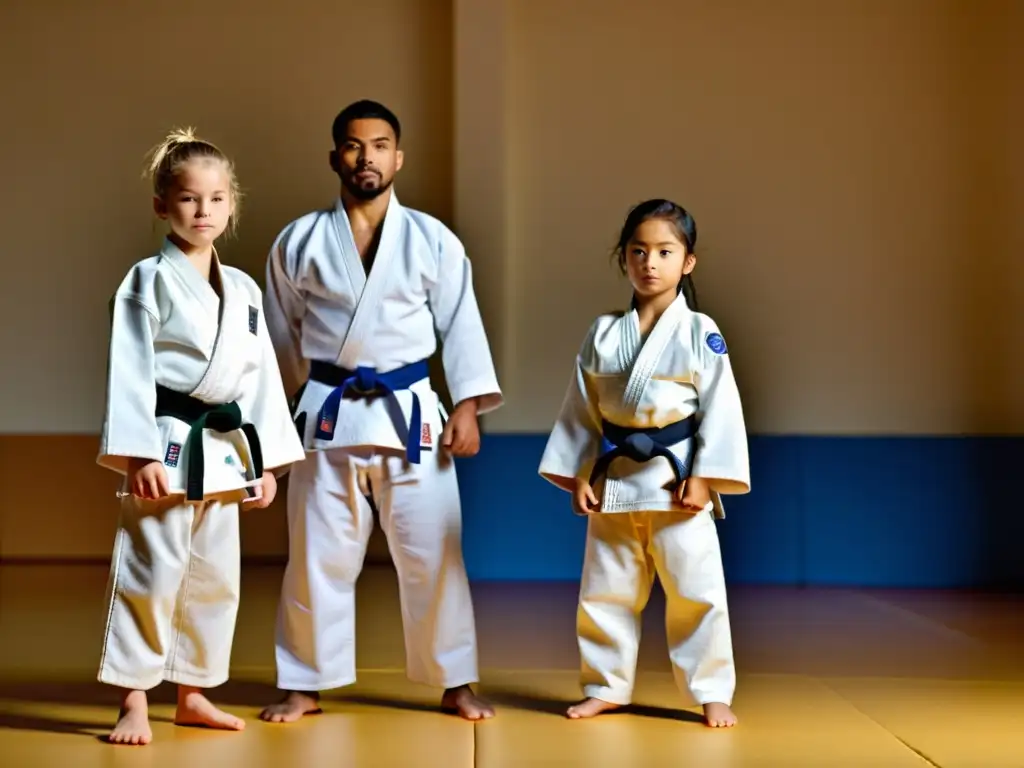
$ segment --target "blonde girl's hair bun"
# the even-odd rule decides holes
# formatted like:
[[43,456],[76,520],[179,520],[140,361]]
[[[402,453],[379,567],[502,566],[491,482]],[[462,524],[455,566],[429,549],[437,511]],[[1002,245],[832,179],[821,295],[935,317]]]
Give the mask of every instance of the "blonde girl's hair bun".
[[234,233],[240,213],[242,198],[242,192],[238,183],[233,162],[221,149],[212,143],[197,136],[195,128],[191,127],[173,128],[161,143],[151,149],[147,155],[143,177],[152,180],[153,193],[157,198],[165,199],[176,176],[184,165],[194,159],[214,159],[224,163],[230,178],[234,210],[228,230],[229,234]]
[[195,129],[191,127],[176,128],[169,132],[163,141],[149,151],[143,174],[143,178],[155,179],[159,174],[161,167],[176,148],[198,143],[204,143],[196,136]]

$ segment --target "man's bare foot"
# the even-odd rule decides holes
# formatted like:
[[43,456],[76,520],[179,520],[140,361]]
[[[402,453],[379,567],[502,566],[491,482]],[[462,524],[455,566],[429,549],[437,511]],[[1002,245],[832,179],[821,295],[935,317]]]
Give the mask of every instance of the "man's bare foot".
[[199,689],[187,686],[178,686],[178,701],[174,721],[176,725],[240,731],[245,729],[245,724],[242,719],[221,710],[214,706]]
[[442,696],[441,705],[442,709],[455,712],[464,719],[473,721],[493,718],[496,711],[486,701],[476,696],[469,685],[464,685],[455,688],[447,689]]
[[581,719],[590,718],[607,711],[611,711],[620,708],[621,705],[616,704],[590,697],[570,707],[566,712],[566,716],[571,719]]
[[288,723],[297,721],[305,715],[321,713],[318,694],[314,692],[299,692],[293,691],[288,693],[283,701],[266,707],[259,716],[263,721],[274,723]]
[[736,725],[738,721],[736,716],[728,705],[721,703],[709,703],[703,705],[706,724],[710,727],[715,728],[732,727]]
[[152,739],[152,732],[148,719],[148,704],[146,692],[138,690],[127,691],[123,699],[118,721],[108,737],[108,741],[113,744],[136,745],[148,745]]

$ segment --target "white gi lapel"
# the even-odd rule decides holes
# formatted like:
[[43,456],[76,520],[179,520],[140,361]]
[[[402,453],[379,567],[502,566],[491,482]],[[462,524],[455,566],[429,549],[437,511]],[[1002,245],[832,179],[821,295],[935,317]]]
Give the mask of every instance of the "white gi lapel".
[[[161,253],[163,257],[172,268],[183,284],[202,307],[212,323],[219,323],[221,299],[208,280],[205,280],[188,258],[169,238],[165,238]],[[216,256],[214,252],[214,261],[216,264]]]
[[633,364],[640,352],[642,345],[642,339],[640,334],[638,313],[636,309],[632,309],[620,319],[620,337],[618,349],[618,364],[621,371],[631,371]]
[[334,218],[346,268],[352,285],[357,294],[357,305],[336,361],[340,367],[353,370],[360,364],[363,341],[369,337],[377,317],[377,309],[393,273],[392,262],[403,232],[405,221],[404,211],[395,194],[392,190],[373,264],[368,277],[357,250],[347,214],[340,200],[334,212]]
[[639,406],[645,389],[656,369],[658,363],[666,347],[677,331],[680,319],[687,308],[685,297],[680,294],[664,312],[655,324],[645,342],[640,346],[639,320],[637,312],[633,310],[624,318],[621,332],[620,355],[633,359],[622,361],[627,368],[632,363],[632,370],[623,395],[623,403],[626,408],[635,411]]
[[237,387],[249,357],[248,351],[256,345],[246,345],[245,333],[255,338],[258,332],[258,308],[251,305],[246,294],[225,277],[215,251],[211,266],[211,277],[215,276],[220,284],[223,299],[220,303],[220,314],[216,336],[208,365],[200,382],[190,394],[195,397],[209,403],[221,403],[235,400]]
[[364,290],[367,278],[365,269],[354,240],[354,235],[342,199],[339,197],[332,215],[334,227],[342,257],[342,264],[355,294],[357,302]]

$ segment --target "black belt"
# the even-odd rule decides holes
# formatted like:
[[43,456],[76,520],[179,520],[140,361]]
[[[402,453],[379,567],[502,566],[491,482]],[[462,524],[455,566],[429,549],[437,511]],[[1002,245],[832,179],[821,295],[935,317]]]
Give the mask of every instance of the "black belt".
[[186,443],[188,457],[186,499],[190,501],[201,501],[204,497],[204,481],[205,467],[203,429],[208,428],[220,433],[228,433],[240,429],[248,440],[254,474],[257,479],[263,475],[263,461],[260,440],[256,429],[252,424],[244,423],[238,403],[210,404],[186,394],[157,385],[156,417],[168,416],[190,424],[190,431]]
[[689,477],[690,469],[668,448],[696,435],[696,418],[692,415],[686,419],[658,428],[641,428],[625,427],[602,420],[602,453],[594,465],[590,478],[590,485],[593,486],[599,478],[605,475],[612,461],[620,457],[627,457],[637,462],[646,462],[659,456],[669,460],[679,486]]

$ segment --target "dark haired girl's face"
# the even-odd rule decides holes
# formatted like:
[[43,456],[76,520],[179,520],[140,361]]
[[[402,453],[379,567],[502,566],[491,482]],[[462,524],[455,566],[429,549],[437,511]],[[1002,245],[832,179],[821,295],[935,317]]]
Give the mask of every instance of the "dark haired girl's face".
[[638,297],[651,298],[670,292],[674,295],[683,276],[690,273],[695,266],[696,258],[688,253],[685,244],[671,223],[663,219],[650,219],[640,224],[624,247],[625,264],[628,277]]
[[347,191],[356,199],[369,200],[376,198],[390,187],[403,162],[403,154],[397,147],[396,137],[389,123],[381,119],[361,119],[352,121],[349,125],[345,142],[336,149],[335,156],[337,160],[335,169]]

